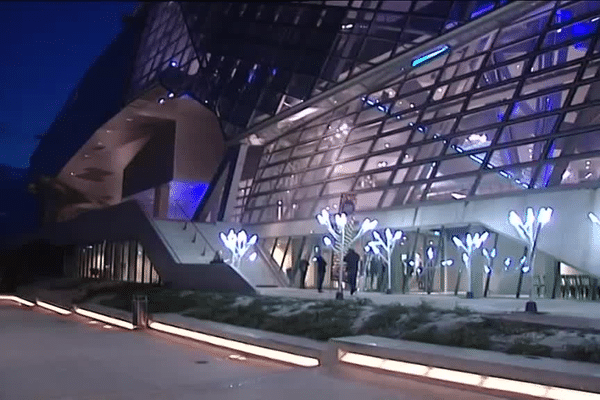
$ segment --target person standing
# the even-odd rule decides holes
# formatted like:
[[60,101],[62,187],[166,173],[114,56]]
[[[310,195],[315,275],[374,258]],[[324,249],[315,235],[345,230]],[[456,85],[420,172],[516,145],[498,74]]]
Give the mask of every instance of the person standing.
[[347,266],[348,280],[350,287],[350,294],[353,295],[356,290],[356,282],[358,269],[358,265],[360,260],[360,256],[353,250],[355,249],[350,249],[344,258]]
[[327,262],[325,260],[320,253],[319,255],[318,253],[315,260],[317,272],[317,282],[318,292],[322,292],[322,287],[326,271]]

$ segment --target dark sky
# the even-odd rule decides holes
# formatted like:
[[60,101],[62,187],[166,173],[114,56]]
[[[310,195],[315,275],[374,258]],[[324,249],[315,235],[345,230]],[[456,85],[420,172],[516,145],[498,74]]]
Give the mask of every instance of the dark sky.
[[29,158],[37,144],[36,136],[45,132],[84,73],[95,59],[120,31],[122,27],[122,15],[131,14],[140,3],[134,2],[0,2],[0,163],[25,168],[29,166]]

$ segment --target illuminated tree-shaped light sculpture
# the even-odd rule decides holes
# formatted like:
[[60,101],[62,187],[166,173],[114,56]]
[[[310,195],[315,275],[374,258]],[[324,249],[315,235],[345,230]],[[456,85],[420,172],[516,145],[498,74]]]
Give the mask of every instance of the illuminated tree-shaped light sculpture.
[[489,289],[489,284],[491,276],[493,272],[493,268],[494,260],[497,254],[496,248],[489,250],[483,247],[482,252],[484,257],[486,261],[484,265],[484,269],[486,274],[486,280],[484,292],[484,297],[488,297],[487,296]]
[[[367,246],[373,249],[376,254],[382,254],[385,258],[387,265],[387,271],[388,279],[386,293],[390,294],[392,291],[391,287],[392,267],[392,255],[397,241],[401,239],[403,235],[403,231],[397,231],[393,233],[390,228],[386,228],[384,232],[386,237],[384,239],[377,231],[373,231],[372,233],[374,240],[370,241]],[[378,249],[381,248],[381,251]]]
[[337,249],[338,253],[339,270],[338,279],[338,291],[336,294],[336,299],[343,299],[342,280],[343,282],[343,261],[346,250],[348,248],[365,233],[375,228],[377,224],[377,220],[371,220],[367,218],[363,221],[358,232],[355,234],[348,224],[349,220],[345,213],[338,213],[333,216],[333,221],[328,211],[325,208],[316,218],[319,223],[327,228],[330,236],[323,236],[324,245]]
[[530,297],[526,307],[526,311],[537,312],[537,307],[534,298],[536,295],[534,288],[535,264],[535,257],[538,238],[542,228],[550,221],[553,211],[551,207],[543,207],[539,209],[536,218],[533,208],[528,207],[526,211],[526,218],[524,222],[515,211],[510,211],[509,216],[509,222],[515,229],[519,235],[527,244],[526,264],[522,269],[523,273],[531,271],[532,275],[532,279],[530,291]]
[[[231,250],[231,264],[234,268],[239,269],[243,258],[250,248],[258,242],[258,235],[253,235],[249,238],[244,230],[241,230],[236,234],[232,228],[226,236],[222,231],[220,234],[220,238],[228,250]],[[258,255],[254,251],[249,257],[250,261],[254,261]]]
[[[473,298],[472,282],[471,275],[471,264],[473,255],[476,250],[480,248],[487,239],[490,234],[485,230],[482,234],[476,233],[473,235],[467,232],[464,243],[460,238],[454,235],[452,239],[456,247],[463,250],[462,259],[467,271],[468,281],[468,287],[467,298]],[[460,279],[460,270],[459,272],[459,281]]]

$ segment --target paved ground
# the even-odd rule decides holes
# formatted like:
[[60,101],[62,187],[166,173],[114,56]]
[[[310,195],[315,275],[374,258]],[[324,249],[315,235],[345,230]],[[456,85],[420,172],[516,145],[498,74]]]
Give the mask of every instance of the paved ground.
[[233,360],[228,358],[232,352],[149,331],[131,332],[98,324],[79,316],[62,317],[38,308],[15,307],[12,303],[0,302],[0,400],[73,400],[158,399],[181,400],[213,399],[276,400],[334,399],[389,400],[394,399],[429,400],[454,398],[466,400],[499,398],[452,388],[397,378],[373,378],[359,381],[357,372],[349,370],[335,376],[328,374],[322,369],[297,369],[252,358]]

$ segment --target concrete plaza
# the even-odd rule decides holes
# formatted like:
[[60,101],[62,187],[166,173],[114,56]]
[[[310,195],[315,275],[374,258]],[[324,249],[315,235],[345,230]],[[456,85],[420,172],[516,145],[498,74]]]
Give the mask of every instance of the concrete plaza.
[[294,368],[246,356],[241,358],[232,351],[216,348],[152,331],[127,331],[97,323],[80,316],[61,316],[39,308],[31,309],[0,301],[0,344],[0,400],[15,400],[44,399],[52,400],[165,399],[179,400],[204,399],[318,399],[322,398],[343,400],[359,398],[365,400],[399,399],[414,400],[458,398],[466,400],[483,399],[500,399],[489,395],[399,378],[384,377],[359,380],[360,374],[352,371],[328,373],[322,368],[310,369]]

